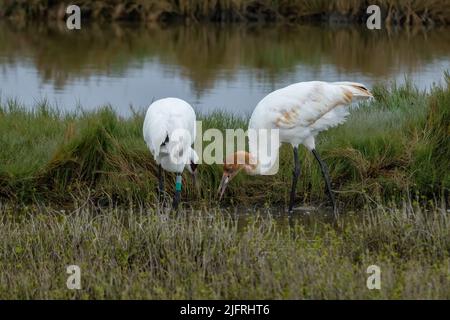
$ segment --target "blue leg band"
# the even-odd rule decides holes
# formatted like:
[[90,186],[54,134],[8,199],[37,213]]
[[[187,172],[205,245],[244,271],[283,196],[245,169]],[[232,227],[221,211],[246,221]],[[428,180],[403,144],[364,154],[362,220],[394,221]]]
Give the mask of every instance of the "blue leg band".
[[176,178],[176,184],[175,188],[176,186],[175,190],[177,191],[181,191],[182,187],[182,179],[181,175],[177,175]]

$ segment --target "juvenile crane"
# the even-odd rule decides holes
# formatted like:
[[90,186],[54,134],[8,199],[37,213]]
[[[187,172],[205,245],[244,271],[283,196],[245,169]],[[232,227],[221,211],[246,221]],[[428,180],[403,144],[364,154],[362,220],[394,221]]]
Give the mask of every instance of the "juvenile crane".
[[[270,93],[259,102],[253,112],[249,122],[249,129],[259,130],[264,129],[269,130],[278,129],[279,142],[289,143],[293,146],[294,160],[294,166],[289,205],[289,212],[293,212],[297,183],[300,173],[300,162],[298,154],[298,147],[301,143],[312,153],[318,162],[325,181],[327,191],[336,215],[336,203],[332,189],[327,166],[322,160],[315,148],[315,138],[320,132],[343,123],[349,114],[349,106],[352,102],[369,98],[373,96],[363,84],[352,82],[336,82],[332,83],[317,81],[310,81],[293,84]],[[262,157],[258,152],[258,142],[256,136],[249,135],[249,152],[239,151],[226,157],[223,168],[223,174],[218,192],[221,199],[229,182],[241,170],[250,175],[263,174],[269,174],[271,168],[264,164],[270,163],[274,164],[278,156],[279,143],[268,155],[269,159],[261,159]]]
[[167,171],[176,173],[176,177],[175,192],[173,202],[173,206],[176,210],[180,201],[182,181],[182,173],[185,167],[192,175],[195,183],[198,161],[198,156],[194,149],[191,147],[196,137],[196,116],[192,107],[186,101],[176,98],[164,98],[154,102],[148,107],[143,126],[143,135],[146,143],[158,166],[159,190],[160,198],[164,191],[164,181],[162,168]]

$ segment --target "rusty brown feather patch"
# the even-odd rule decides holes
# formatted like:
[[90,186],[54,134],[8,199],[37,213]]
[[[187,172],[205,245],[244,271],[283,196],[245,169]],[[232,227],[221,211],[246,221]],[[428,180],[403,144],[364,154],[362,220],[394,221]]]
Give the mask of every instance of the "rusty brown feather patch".
[[275,126],[279,128],[282,124],[285,126],[294,126],[298,119],[298,110],[295,108],[293,108],[289,110],[284,110],[282,111],[280,116],[275,120]]
[[353,95],[351,91],[349,90],[345,90],[344,88],[344,98],[343,96],[344,103],[350,103],[352,101],[352,97]]

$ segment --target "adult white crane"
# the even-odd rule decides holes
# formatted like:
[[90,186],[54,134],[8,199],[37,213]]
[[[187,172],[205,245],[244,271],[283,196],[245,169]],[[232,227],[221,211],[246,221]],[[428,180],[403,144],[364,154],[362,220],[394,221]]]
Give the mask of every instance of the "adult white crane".
[[[270,93],[259,102],[253,112],[249,122],[249,128],[257,131],[278,129],[279,142],[289,143],[293,146],[294,156],[294,167],[289,206],[289,213],[293,210],[295,199],[297,181],[300,173],[300,163],[298,155],[298,145],[302,144],[313,153],[320,166],[326,184],[326,188],[333,206],[333,210],[336,214],[336,204],[332,190],[327,166],[321,159],[315,148],[315,138],[319,132],[326,130],[344,122],[349,114],[349,106],[351,102],[371,98],[372,94],[363,84],[351,82],[336,82],[332,83],[317,81],[310,81],[293,84]],[[278,159],[279,143],[275,146],[275,150],[270,150],[270,154],[264,158],[258,150],[258,138],[249,134],[249,152],[239,151],[226,157],[224,165],[223,175],[218,191],[221,199],[229,182],[241,170],[248,174],[270,174],[272,164]]]
[[182,173],[185,167],[192,175],[195,183],[198,161],[198,156],[194,149],[191,147],[196,137],[196,116],[192,107],[186,101],[176,98],[164,98],[154,102],[148,107],[143,126],[143,135],[146,143],[158,166],[159,184],[159,194],[162,195],[164,191],[164,181],[162,168],[167,171],[176,173],[176,178],[175,193],[173,202],[173,206],[176,210],[180,201],[182,181]]

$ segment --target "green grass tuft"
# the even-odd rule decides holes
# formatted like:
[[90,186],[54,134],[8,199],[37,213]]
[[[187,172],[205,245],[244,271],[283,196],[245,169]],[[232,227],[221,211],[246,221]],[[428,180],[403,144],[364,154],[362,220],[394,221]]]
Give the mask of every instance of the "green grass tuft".
[[[143,115],[139,113],[127,119],[119,118],[109,106],[94,112],[65,113],[51,108],[45,101],[29,111],[15,101],[3,101],[0,108],[0,197],[26,202],[47,202],[65,204],[75,198],[90,197],[102,203],[154,203],[157,181],[155,164],[142,138]],[[354,110],[345,124],[319,135],[318,149],[329,166],[332,179],[339,200],[347,205],[361,205],[368,199],[383,201],[394,199],[398,201],[413,194],[428,198],[447,196],[450,186],[450,165],[449,120],[450,92],[449,83],[434,87],[428,92],[418,90],[409,82],[402,86],[378,86],[374,88],[375,101],[366,103]],[[277,175],[252,177],[241,174],[231,183],[225,200],[236,204],[283,205],[287,201],[292,169],[292,147],[285,145],[280,150],[280,169]],[[325,201],[324,184],[318,165],[307,151],[301,148],[302,170],[298,190],[299,201],[314,203]],[[214,202],[214,194],[223,172],[220,165],[201,165],[199,175],[201,186],[199,195],[186,175],[183,198],[199,204]],[[246,128],[248,120],[220,113],[199,117],[203,122],[203,129],[216,128],[223,131],[227,128]],[[167,174],[167,192],[173,192],[173,175]]]

